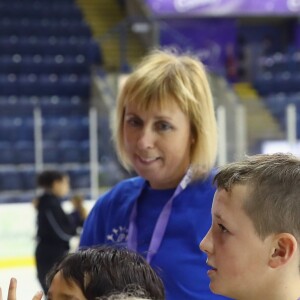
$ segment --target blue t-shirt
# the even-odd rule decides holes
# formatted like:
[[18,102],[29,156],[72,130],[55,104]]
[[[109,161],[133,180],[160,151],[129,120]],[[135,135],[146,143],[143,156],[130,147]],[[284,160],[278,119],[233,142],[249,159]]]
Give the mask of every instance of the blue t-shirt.
[[[206,180],[193,182],[174,199],[172,210],[163,240],[158,251],[151,261],[152,266],[162,278],[165,286],[167,300],[206,300],[229,299],[213,294],[209,289],[209,279],[207,275],[206,255],[200,251],[199,244],[211,225],[211,206],[215,189],[212,184],[212,178],[210,177]],[[138,200],[137,226],[138,230],[138,252],[145,256],[147,252],[155,224],[164,204],[169,200],[175,190],[168,190],[162,191],[152,190],[142,178],[136,177],[121,182],[99,199],[90,213],[84,225],[80,246],[91,246],[106,243],[122,243],[126,245],[130,215],[134,204]]]

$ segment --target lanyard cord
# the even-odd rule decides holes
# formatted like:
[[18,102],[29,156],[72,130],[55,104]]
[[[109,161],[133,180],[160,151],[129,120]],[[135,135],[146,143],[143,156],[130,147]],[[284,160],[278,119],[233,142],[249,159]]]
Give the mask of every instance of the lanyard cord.
[[[192,171],[191,167],[190,167],[181,181],[177,187],[175,191],[171,197],[164,206],[159,216],[154,228],[146,258],[147,262],[150,263],[153,257],[157,252],[162,242],[171,213],[174,199],[177,195],[183,191],[191,181],[192,175]],[[136,224],[137,212],[137,201],[135,201],[134,206],[131,213],[129,222],[128,237],[127,244],[128,248],[137,251],[137,238],[138,232]]]

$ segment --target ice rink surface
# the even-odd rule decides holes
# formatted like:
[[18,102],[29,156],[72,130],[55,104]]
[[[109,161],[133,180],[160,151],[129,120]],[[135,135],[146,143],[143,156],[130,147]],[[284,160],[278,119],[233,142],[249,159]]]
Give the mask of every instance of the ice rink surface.
[[[9,282],[11,277],[15,277],[18,281],[17,294],[17,299],[22,300],[31,300],[34,294],[41,289],[36,274],[36,269],[34,263],[35,237],[36,231],[36,212],[31,203],[25,203],[23,204],[0,204],[0,287],[2,288],[4,299],[6,300]],[[71,248],[75,250],[78,245],[78,237],[71,241]],[[87,201],[87,207],[88,211],[92,206],[94,201]],[[69,208],[68,204],[63,206],[67,212]]]
[[5,300],[7,296],[8,285],[11,277],[15,277],[18,281],[17,298],[21,300],[26,299],[30,300],[35,293],[41,288],[37,280],[33,257],[35,245],[35,231],[36,213],[31,203],[24,204],[1,204],[0,207],[0,285],[2,289]]
[[0,285],[2,289],[4,298],[2,299],[7,299],[7,294],[9,282],[11,277],[16,277],[18,286],[17,289],[17,299],[22,300],[31,300],[33,296],[37,291],[42,290],[36,278],[36,271],[34,266],[24,267],[0,268]]

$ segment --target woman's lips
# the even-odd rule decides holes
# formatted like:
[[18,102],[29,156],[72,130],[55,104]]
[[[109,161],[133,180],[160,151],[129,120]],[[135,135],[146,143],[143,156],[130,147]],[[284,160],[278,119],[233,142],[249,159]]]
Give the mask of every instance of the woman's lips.
[[138,155],[137,156],[138,160],[144,164],[150,164],[158,160],[160,158],[158,157],[142,157]]

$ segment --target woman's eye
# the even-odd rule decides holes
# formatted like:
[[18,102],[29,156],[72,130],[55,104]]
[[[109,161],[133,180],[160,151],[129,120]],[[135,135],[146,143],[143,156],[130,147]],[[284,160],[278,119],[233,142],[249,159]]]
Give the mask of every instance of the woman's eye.
[[126,120],[127,124],[128,124],[133,127],[137,127],[140,126],[142,122],[138,119],[134,118],[131,118]]
[[222,224],[218,224],[219,228],[220,228],[221,232],[226,233],[224,232],[228,232],[227,228],[223,225]]
[[157,127],[158,129],[163,131],[171,129],[172,127],[169,123],[163,122],[161,122],[157,124]]

